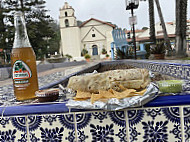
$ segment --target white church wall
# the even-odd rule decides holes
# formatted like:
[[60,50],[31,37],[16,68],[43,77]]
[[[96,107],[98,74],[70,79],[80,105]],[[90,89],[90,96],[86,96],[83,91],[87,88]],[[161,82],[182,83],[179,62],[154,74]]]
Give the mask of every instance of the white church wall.
[[90,21],[84,25],[86,26],[84,27],[91,26],[89,27],[93,26],[96,26],[101,24],[103,24],[95,20],[92,20]]
[[112,31],[108,31],[107,33],[106,31],[106,38],[107,36],[106,41],[106,46],[107,54],[111,56],[111,51],[110,53],[111,49],[111,43],[113,42]]
[[62,46],[62,50],[64,55],[68,54],[72,56],[73,58],[78,57],[82,56],[81,55],[80,44],[80,29],[77,27],[73,27],[71,28],[67,28],[61,29],[61,34]]
[[[102,48],[105,48],[110,56],[112,54],[109,52],[111,49],[111,42],[113,42],[112,32],[113,28],[112,27],[105,24],[100,23],[95,20],[92,20],[90,21],[82,27],[81,28],[81,37],[82,42],[89,42],[88,47],[89,52],[92,53],[92,46],[95,45],[99,46],[98,47],[98,54],[100,55],[102,51]],[[95,34],[95,37],[92,37],[92,34]],[[92,43],[93,41],[93,44]]]

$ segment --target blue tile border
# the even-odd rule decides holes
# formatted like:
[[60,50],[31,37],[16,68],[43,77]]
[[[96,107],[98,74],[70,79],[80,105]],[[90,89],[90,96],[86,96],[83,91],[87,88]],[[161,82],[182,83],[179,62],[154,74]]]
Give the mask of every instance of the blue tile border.
[[2,115],[5,116],[9,116],[24,115],[41,114],[45,114],[62,113],[68,113],[69,111],[70,110],[66,107],[65,103],[56,103],[54,104],[41,104],[27,105],[17,106],[13,106],[5,107],[5,109]]
[[167,96],[161,96],[154,99],[153,101],[149,102],[145,105],[143,106],[148,107],[156,107],[167,106],[171,106],[186,105],[190,105],[190,94],[186,94],[188,95],[183,95]]

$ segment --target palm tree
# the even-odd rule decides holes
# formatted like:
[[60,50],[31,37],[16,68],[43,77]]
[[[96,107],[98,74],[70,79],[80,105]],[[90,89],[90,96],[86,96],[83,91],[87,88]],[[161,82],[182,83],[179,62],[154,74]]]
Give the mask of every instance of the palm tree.
[[186,44],[187,46],[186,39],[186,35],[187,19],[187,0],[176,0],[176,55],[179,57],[185,57],[186,55]]
[[171,46],[169,38],[167,32],[164,20],[161,9],[160,5],[159,0],[155,0],[158,12],[161,23],[162,29],[163,29],[164,37],[167,47],[166,49],[169,51],[171,51]]
[[149,7],[149,16],[150,30],[150,38],[154,45],[155,44],[156,44],[155,27],[155,23],[154,14],[154,0],[150,0],[148,1]]

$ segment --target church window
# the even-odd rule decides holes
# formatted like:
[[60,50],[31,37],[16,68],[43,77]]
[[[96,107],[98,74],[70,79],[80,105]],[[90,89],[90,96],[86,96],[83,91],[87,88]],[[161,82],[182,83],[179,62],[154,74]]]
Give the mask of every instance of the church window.
[[65,17],[69,16],[68,15],[66,11],[65,13]]
[[92,34],[92,37],[95,37],[95,34]]
[[67,18],[65,21],[65,26],[68,27],[69,27],[69,22]]

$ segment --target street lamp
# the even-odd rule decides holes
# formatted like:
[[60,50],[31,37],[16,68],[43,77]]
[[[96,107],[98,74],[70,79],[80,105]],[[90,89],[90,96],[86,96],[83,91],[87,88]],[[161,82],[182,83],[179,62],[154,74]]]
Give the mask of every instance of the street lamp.
[[134,14],[133,10],[138,8],[139,4],[139,0],[125,0],[126,2],[126,10],[131,10],[132,17],[129,18],[130,22],[132,26],[133,32],[133,43],[134,47],[135,59],[137,59],[136,54],[136,46],[135,31],[135,26],[137,19],[136,21],[136,16],[134,16]]

